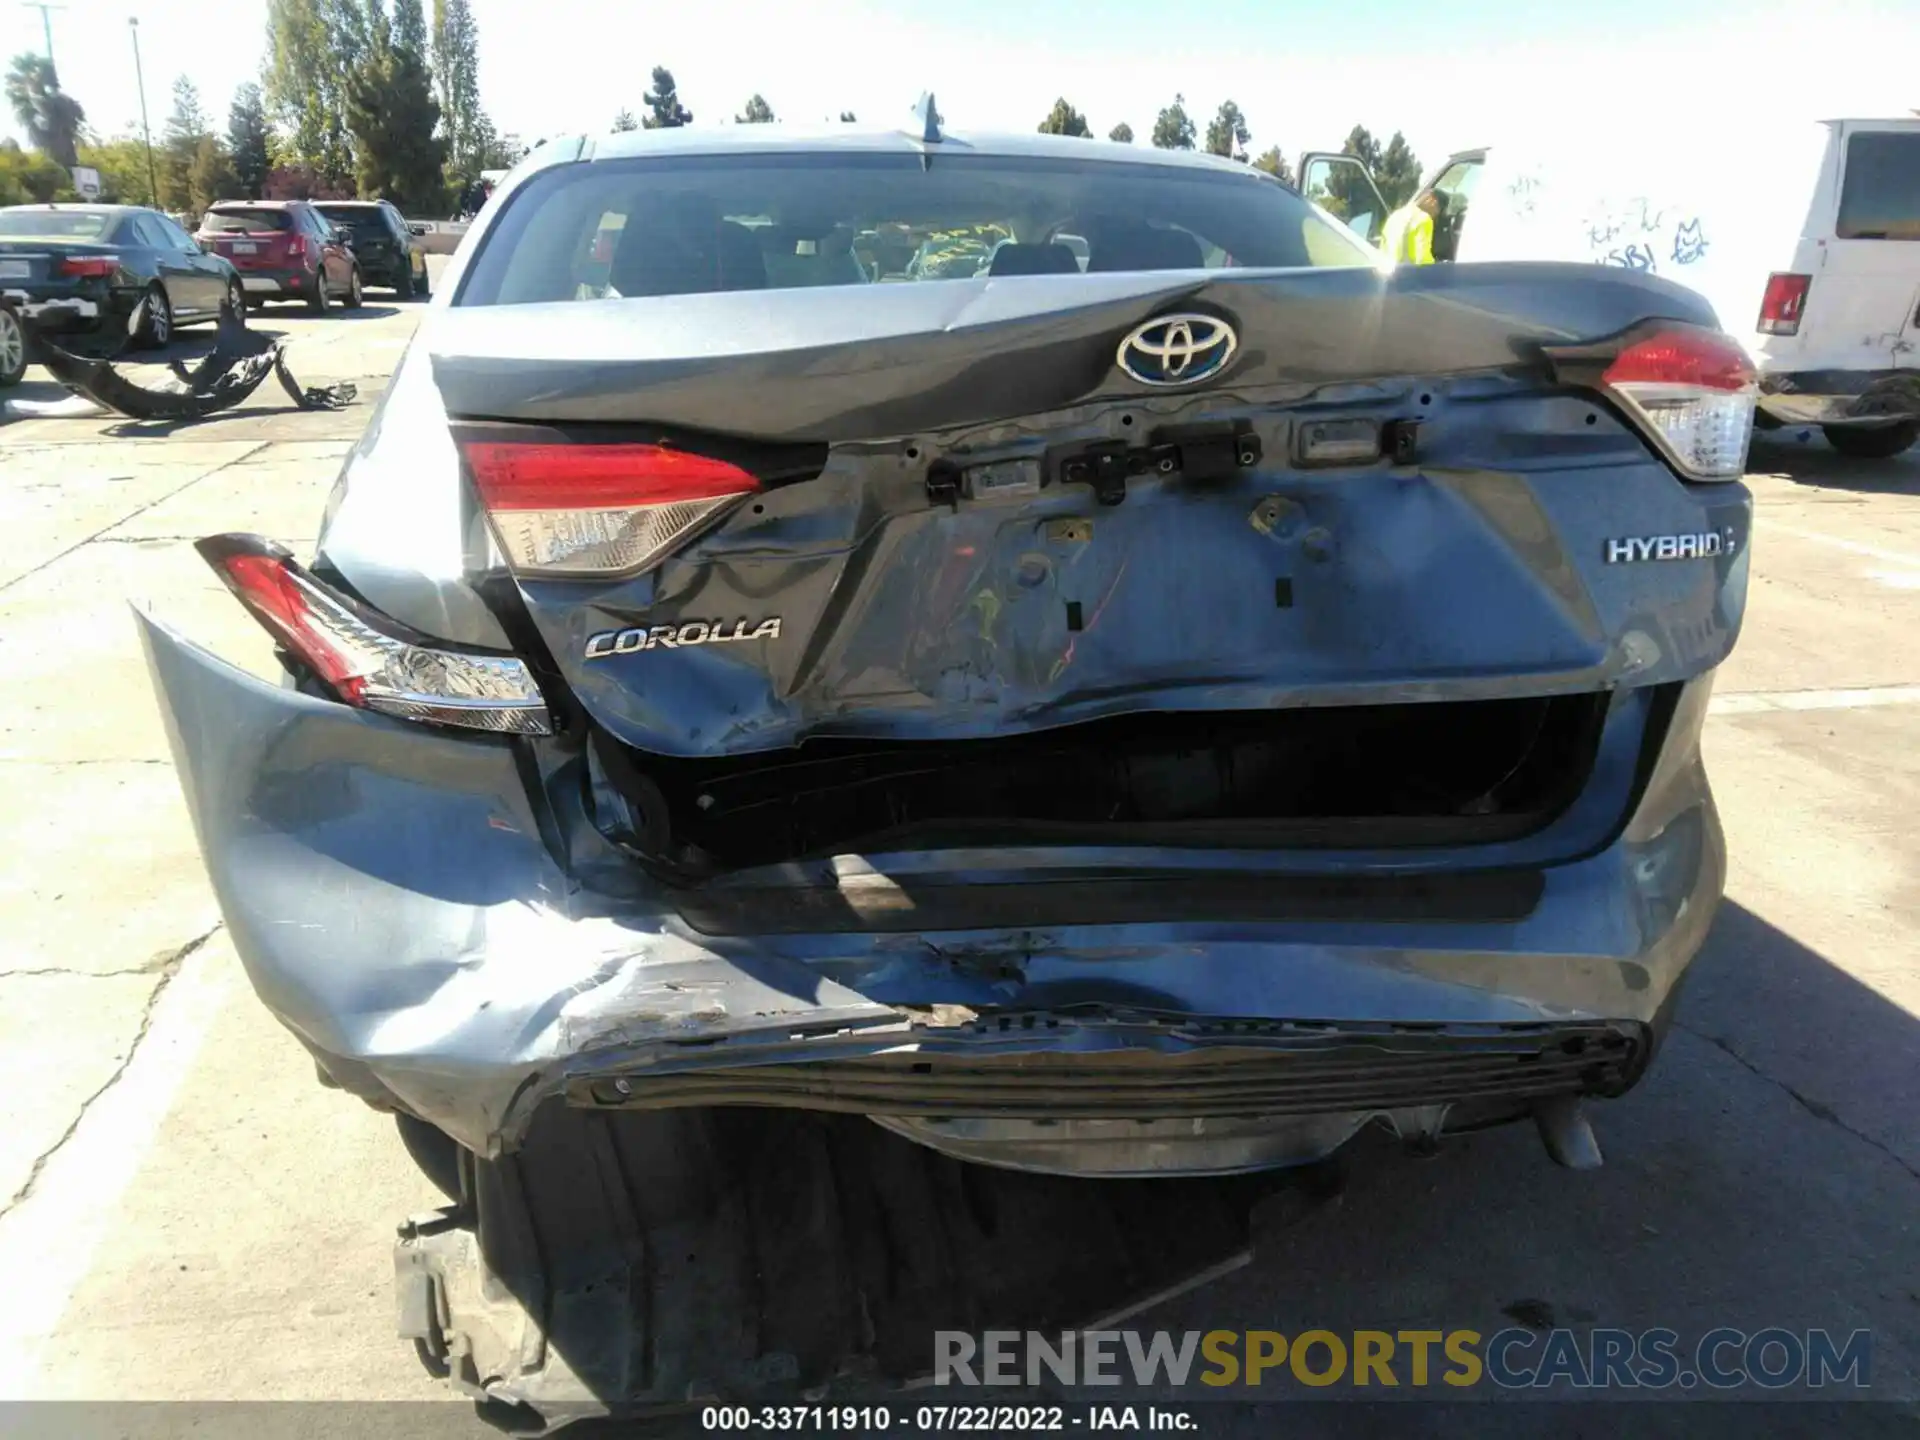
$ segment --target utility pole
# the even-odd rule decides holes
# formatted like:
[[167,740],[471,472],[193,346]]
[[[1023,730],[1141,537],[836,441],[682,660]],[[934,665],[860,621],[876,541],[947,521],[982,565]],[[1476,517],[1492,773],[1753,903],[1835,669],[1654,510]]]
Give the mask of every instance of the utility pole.
[[57,81],[57,69],[54,65],[53,45],[51,27],[51,12],[55,10],[65,10],[65,5],[45,3],[38,3],[38,0],[23,0],[22,8],[38,9],[42,14],[46,53],[50,68],[54,69],[55,76]]
[[131,31],[141,114],[142,127],[150,186],[150,204],[157,209],[159,204],[157,179],[149,129],[142,67],[138,42],[138,18],[130,15],[128,21]]

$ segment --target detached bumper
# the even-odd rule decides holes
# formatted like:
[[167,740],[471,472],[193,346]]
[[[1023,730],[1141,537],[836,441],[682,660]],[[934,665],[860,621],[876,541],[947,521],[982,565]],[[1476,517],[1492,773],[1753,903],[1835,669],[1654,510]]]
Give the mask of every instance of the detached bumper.
[[1760,410],[1785,424],[1880,424],[1920,418],[1920,369],[1889,369],[1876,371],[1834,370],[1771,373],[1761,375]]
[[[926,932],[895,921],[797,933],[716,934],[697,931],[576,811],[581,787],[564,765],[534,787],[553,807],[534,810],[527,752],[504,738],[453,735],[304,696],[245,676],[141,615],[139,622],[197,834],[236,946],[262,999],[346,1088],[429,1121],[484,1157],[514,1149],[544,1100],[613,1108],[740,1103],[881,1112],[892,1127],[971,1159],[1111,1174],[1256,1168],[1322,1154],[1371,1118],[1437,1133],[1450,1107],[1470,1116],[1555,1094],[1616,1094],[1636,1080],[1657,1038],[1664,1007],[1706,932],[1723,885],[1724,847],[1697,753],[1707,681],[1682,688],[1656,757],[1633,745],[1618,760],[1639,797],[1627,826],[1582,859],[1524,869],[1456,896],[1433,879],[1434,903],[1377,915],[1365,902],[1269,913],[1196,911],[1199,917]],[[844,913],[860,911],[862,886],[911,906],[916,884],[906,857],[889,875],[846,862]],[[1022,1101],[956,1121],[955,1086],[1056,1092],[1051,1106]],[[1323,890],[1338,893],[1369,867],[1404,888],[1418,857],[1361,867],[1324,858]],[[1156,853],[1163,870],[1218,871],[1219,859]],[[1008,872],[1041,871],[1059,859],[1034,853],[996,859]],[[1149,1106],[1154,1066],[1183,1081]]]

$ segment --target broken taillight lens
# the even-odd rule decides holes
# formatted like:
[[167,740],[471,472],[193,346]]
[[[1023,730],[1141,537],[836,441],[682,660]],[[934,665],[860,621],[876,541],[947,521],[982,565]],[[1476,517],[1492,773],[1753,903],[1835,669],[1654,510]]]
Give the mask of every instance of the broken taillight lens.
[[610,577],[643,571],[718,520],[761,486],[754,475],[726,461],[654,444],[598,444],[470,440],[461,446],[478,493],[508,563],[518,573],[567,577]]
[[1611,397],[1684,479],[1692,481],[1736,480],[1744,470],[1758,391],[1756,371],[1744,348],[1724,332],[1707,327],[1661,321],[1642,325],[1616,339],[1580,346],[1547,348],[1560,381],[1602,391]]
[[257,536],[228,534],[200,540],[195,546],[239,600],[275,638],[347,704],[410,720],[509,734],[550,734],[553,728],[545,700],[529,668],[519,657],[448,649],[430,643],[327,586],[294,562],[289,552]]
[[1602,373],[1601,382],[1639,419],[1686,478],[1694,480],[1736,480],[1744,471],[1757,394],[1756,372],[1743,347],[1724,333],[1699,328],[1662,329],[1624,348]]

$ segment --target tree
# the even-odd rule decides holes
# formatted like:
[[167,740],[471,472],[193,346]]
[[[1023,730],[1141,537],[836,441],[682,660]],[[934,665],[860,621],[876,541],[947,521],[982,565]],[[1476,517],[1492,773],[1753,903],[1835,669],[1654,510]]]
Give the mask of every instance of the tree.
[[188,174],[189,214],[202,215],[216,200],[242,198],[243,190],[226,147],[217,136],[209,134],[200,137]]
[[70,175],[45,152],[25,152],[11,139],[0,140],[0,205],[8,205],[49,202],[70,191]]
[[767,101],[760,94],[755,93],[746,104],[744,112],[734,117],[737,123],[769,123],[774,121],[775,115]]
[[174,81],[172,109],[163,127],[161,151],[157,161],[161,208],[177,212],[186,211],[193,207],[193,173],[201,141],[210,134],[196,87],[187,76],[181,75]]
[[354,159],[345,122],[346,89],[359,64],[366,40],[367,17],[356,0],[268,0],[268,52],[264,86],[268,106],[283,132],[282,157],[315,171],[331,189],[350,182]]
[[77,147],[86,120],[83,106],[62,91],[52,61],[27,52],[12,59],[5,82],[6,99],[15,119],[32,146],[69,171],[77,162]]
[[[1335,165],[1328,173],[1324,192],[1311,196],[1332,214],[1346,221],[1376,211],[1379,206],[1373,190],[1351,165]],[[1378,175],[1382,157],[1378,144],[1364,127],[1356,125],[1348,135],[1341,153],[1355,157],[1369,174]]]
[[1235,102],[1228,100],[1222,103],[1215,118],[1208,124],[1205,149],[1210,153],[1246,161],[1245,147],[1250,139],[1250,132],[1244,116]]
[[1134,142],[1134,134],[1129,124],[1121,122],[1113,127],[1108,136],[1110,141],[1121,143],[1130,144]]
[[842,111],[839,118],[841,123],[857,123],[855,113],[851,111]]
[[1151,144],[1157,148],[1192,150],[1195,144],[1196,130],[1184,107],[1184,95],[1177,95],[1174,103],[1159,112],[1151,137]]
[[642,124],[645,129],[672,128],[687,125],[695,117],[680,103],[672,72],[663,66],[655,66],[651,73],[653,89],[642,97],[650,113],[642,118]]
[[1092,132],[1084,115],[1072,107],[1064,97],[1056,100],[1050,112],[1038,126],[1038,133],[1080,137],[1090,137]]
[[612,124],[611,128],[614,133],[623,133],[635,131],[640,128],[639,123],[630,111],[624,108],[617,113]]
[[259,86],[249,83],[238,87],[229,112],[226,141],[234,174],[242,196],[251,199],[260,199],[266,178],[272,167],[268,128],[263,96]]
[[1400,208],[1420,189],[1421,174],[1419,162],[1399,131],[1395,131],[1380,156],[1374,176],[1382,197],[1390,208]]
[[78,164],[95,169],[101,177],[101,202],[152,206],[158,202],[152,191],[145,156],[145,146],[141,138],[120,136],[103,142],[80,145],[78,153]]
[[445,139],[438,134],[440,114],[424,55],[402,44],[401,36],[425,34],[419,0],[396,0],[392,24],[376,4],[369,12],[369,31],[364,53],[348,87],[347,123],[355,144],[357,189],[364,198],[387,198],[404,210],[437,210],[444,198]]
[[458,185],[470,184],[482,170],[497,167],[484,163],[486,147],[496,139],[481,105],[478,81],[478,32],[467,0],[434,0],[431,40],[431,65],[440,112],[442,134],[448,153],[447,175]]
[[1295,184],[1295,178],[1287,161],[1278,146],[1273,146],[1252,161],[1254,168],[1267,172],[1287,184]]

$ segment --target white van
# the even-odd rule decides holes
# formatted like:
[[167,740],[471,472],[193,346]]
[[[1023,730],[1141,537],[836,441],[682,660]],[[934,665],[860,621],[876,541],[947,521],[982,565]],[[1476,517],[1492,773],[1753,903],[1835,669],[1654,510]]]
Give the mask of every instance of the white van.
[[[1820,425],[1833,447],[1847,454],[1878,458],[1899,454],[1920,439],[1920,118],[1738,123],[1713,126],[1668,125],[1634,144],[1609,125],[1590,135],[1534,136],[1453,154],[1424,189],[1441,197],[1433,244],[1437,261],[1570,260],[1643,269],[1686,284],[1711,301],[1723,327],[1744,341],[1760,373],[1760,426]],[[1302,189],[1377,242],[1388,209],[1358,160],[1323,152],[1301,157]],[[1736,135],[1734,141],[1689,136]]]

